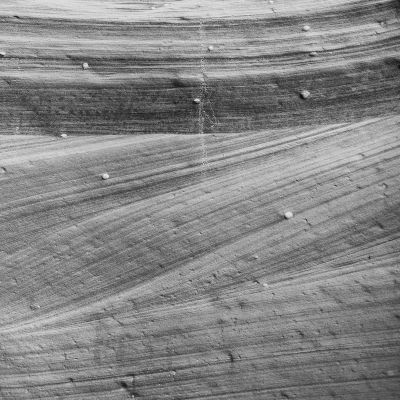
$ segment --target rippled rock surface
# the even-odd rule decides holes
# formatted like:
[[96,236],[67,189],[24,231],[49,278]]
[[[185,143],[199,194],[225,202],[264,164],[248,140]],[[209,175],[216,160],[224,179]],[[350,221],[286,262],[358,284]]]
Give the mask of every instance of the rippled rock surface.
[[55,399],[81,400],[124,399],[162,400],[323,399],[399,400],[400,254],[400,76],[399,1],[360,1],[254,0],[152,1],[70,0],[61,4],[48,0],[0,1],[0,373],[0,398],[8,400]]

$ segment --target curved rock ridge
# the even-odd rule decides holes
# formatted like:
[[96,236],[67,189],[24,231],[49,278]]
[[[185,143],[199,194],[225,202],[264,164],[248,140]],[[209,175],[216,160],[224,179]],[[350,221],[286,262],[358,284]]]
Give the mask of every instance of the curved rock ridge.
[[[367,118],[399,113],[400,42],[399,37],[399,2],[391,0],[350,1],[267,1],[176,1],[168,3],[124,1],[69,1],[55,6],[53,1],[31,0],[27,1],[2,1],[0,8],[1,59],[0,134],[89,134],[180,133],[187,134],[257,130],[290,126],[352,122]],[[300,94],[304,89],[311,93],[305,101]],[[201,101],[198,105],[193,102],[196,97]]]
[[[289,399],[396,399],[399,391],[399,252],[400,246],[399,115],[353,123],[212,135],[80,136],[63,139],[46,136],[3,136],[0,141],[1,181],[0,229],[1,245],[0,330],[0,398],[5,399]],[[294,217],[284,219],[289,210]]]

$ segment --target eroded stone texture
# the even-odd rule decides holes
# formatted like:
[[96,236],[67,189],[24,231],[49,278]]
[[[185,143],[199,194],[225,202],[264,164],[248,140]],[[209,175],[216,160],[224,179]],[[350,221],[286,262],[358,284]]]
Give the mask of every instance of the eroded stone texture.
[[[0,398],[8,400],[56,399],[83,400],[127,399],[162,400],[315,399],[399,400],[399,300],[400,199],[398,3],[393,1],[296,0],[274,1],[274,13],[267,1],[201,1],[142,2],[94,0],[60,2],[1,0],[0,5],[2,44],[0,118]],[[298,95],[305,87],[313,94],[305,101]],[[306,22],[312,29],[306,33],[300,29]],[[286,221],[284,212],[291,212],[294,217]],[[103,182],[102,173],[112,178]],[[91,67],[82,71],[84,61]]]

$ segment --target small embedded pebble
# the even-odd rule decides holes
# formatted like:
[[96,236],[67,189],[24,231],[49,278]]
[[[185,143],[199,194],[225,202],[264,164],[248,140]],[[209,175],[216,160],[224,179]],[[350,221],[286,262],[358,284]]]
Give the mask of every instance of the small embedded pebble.
[[211,46],[208,46],[208,51],[210,51],[210,52],[214,50],[214,46],[213,45],[209,45]]
[[33,305],[30,305],[31,310],[36,310],[40,309],[40,305],[35,304],[31,304]]
[[293,218],[294,215],[293,214],[291,211],[286,211],[284,215],[285,219],[289,219]]
[[198,104],[200,104],[201,100],[199,98],[195,98],[193,101],[193,103]]
[[64,133],[59,136],[62,138],[67,138],[68,136],[68,135]]
[[89,64],[86,62],[85,61],[82,65],[82,69],[85,70],[89,69]]
[[308,56],[315,57],[319,54],[315,51],[313,51],[308,54],[310,55]]
[[268,283],[264,283],[261,285],[265,288],[268,288],[269,287]]
[[300,97],[304,99],[306,99],[310,97],[311,93],[307,90],[302,90],[300,93]]
[[396,375],[396,372],[392,370],[390,370],[386,372],[386,375],[390,377],[392,377]]
[[256,254],[254,254],[251,258],[251,259],[256,260],[260,257]]
[[7,54],[3,51],[0,51],[0,58],[4,58],[6,55]]
[[308,25],[304,25],[302,28],[302,30],[306,32],[310,31],[311,27]]
[[104,172],[101,176],[102,179],[105,180],[106,180],[110,178],[109,174],[105,173]]

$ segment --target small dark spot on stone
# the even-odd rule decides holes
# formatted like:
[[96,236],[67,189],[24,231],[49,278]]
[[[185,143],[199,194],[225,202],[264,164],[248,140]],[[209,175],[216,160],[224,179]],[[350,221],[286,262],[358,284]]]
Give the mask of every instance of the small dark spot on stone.
[[396,67],[400,68],[400,59],[397,57],[391,57],[383,60],[384,64],[392,67]]
[[236,362],[235,361],[235,359],[232,353],[230,351],[228,354],[231,364],[232,363]]
[[376,225],[382,230],[386,229],[385,228],[383,224],[379,221],[376,221]]
[[182,87],[187,87],[188,85],[188,83],[180,79],[174,78],[176,79],[172,79],[172,84],[173,86],[178,88],[180,87],[184,88]]
[[241,309],[244,309],[246,306],[246,302],[244,301],[239,301],[238,304]]
[[280,394],[283,398],[290,399],[291,397],[286,391],[282,390],[281,389]]
[[369,294],[371,294],[372,290],[371,292],[371,288],[365,285],[361,285],[361,286],[363,290],[364,291]]
[[137,392],[134,389],[133,381],[132,384],[128,384],[124,381],[119,381],[119,385],[124,389],[127,391],[131,398],[134,398],[138,396]]
[[303,338],[305,337],[305,335],[303,331],[299,329],[298,331],[297,329],[298,334]]

